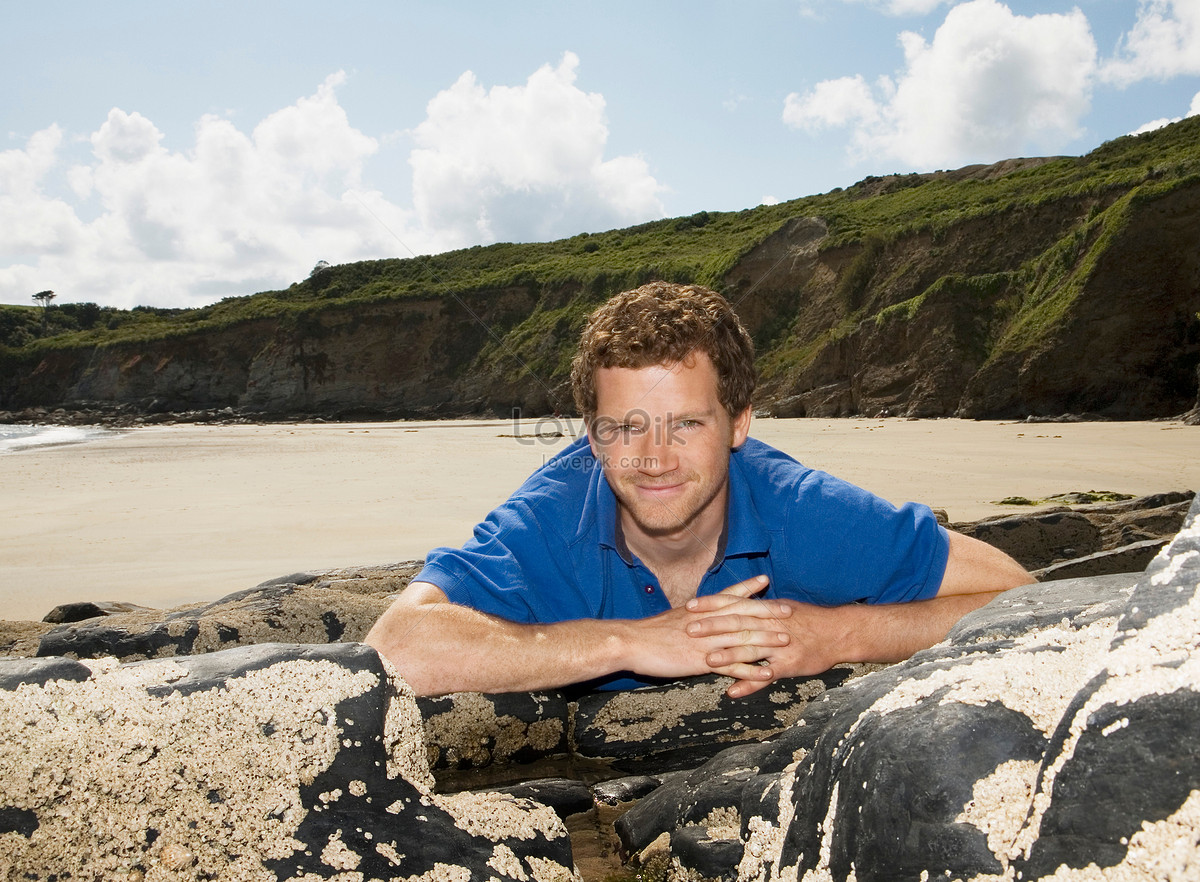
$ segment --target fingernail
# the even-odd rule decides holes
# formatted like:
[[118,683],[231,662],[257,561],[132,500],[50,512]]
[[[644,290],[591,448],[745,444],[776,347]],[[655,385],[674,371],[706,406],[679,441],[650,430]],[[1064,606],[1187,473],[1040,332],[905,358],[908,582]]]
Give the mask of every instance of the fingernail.
[[688,610],[694,610],[698,605],[698,599],[692,598],[687,601],[685,605]]

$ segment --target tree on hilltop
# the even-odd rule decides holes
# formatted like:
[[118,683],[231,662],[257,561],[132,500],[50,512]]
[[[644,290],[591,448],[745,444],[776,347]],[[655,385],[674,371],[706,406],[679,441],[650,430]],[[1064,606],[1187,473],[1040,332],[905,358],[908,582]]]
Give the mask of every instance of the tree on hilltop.
[[56,296],[55,292],[50,290],[46,290],[32,295],[33,300],[43,307],[42,324],[43,335],[48,330],[48,310],[51,302]]

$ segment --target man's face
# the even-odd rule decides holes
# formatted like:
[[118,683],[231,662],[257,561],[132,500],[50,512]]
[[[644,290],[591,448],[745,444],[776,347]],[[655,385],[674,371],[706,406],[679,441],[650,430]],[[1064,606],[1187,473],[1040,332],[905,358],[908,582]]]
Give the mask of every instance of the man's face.
[[716,370],[705,353],[696,353],[683,363],[639,368],[600,368],[595,373],[597,412],[588,430],[591,446],[621,507],[623,525],[649,536],[673,536],[686,532],[708,541],[724,524],[729,451],[746,440],[751,416],[749,408],[734,421],[718,399]]

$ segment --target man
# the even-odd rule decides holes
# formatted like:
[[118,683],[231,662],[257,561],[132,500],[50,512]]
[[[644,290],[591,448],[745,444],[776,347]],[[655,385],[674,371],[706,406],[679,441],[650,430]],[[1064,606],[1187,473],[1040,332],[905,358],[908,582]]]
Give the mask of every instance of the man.
[[928,507],[909,504],[899,509],[858,488],[811,469],[748,436],[755,378],[751,340],[724,298],[709,289],[657,282],[618,295],[591,315],[572,367],[572,386],[588,433],[548,462],[485,520],[462,549],[434,549],[421,573],[376,623],[365,640],[393,663],[418,693],[530,691],[586,682],[600,688],[625,688],[656,680],[713,672],[734,678],[726,694],[742,698],[780,677],[815,675],[840,662],[901,660],[941,639],[963,614],[1033,577],[998,549],[940,527]]

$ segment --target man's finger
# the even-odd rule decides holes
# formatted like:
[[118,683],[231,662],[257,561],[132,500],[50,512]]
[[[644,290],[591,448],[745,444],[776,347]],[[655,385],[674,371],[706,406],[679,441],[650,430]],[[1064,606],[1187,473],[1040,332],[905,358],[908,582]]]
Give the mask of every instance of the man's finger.
[[694,637],[706,637],[724,634],[738,635],[746,632],[782,634],[788,631],[786,624],[780,622],[776,628],[777,621],[790,615],[790,608],[786,607],[777,608],[765,604],[739,614],[726,612],[695,619],[686,625],[685,630],[688,635]]
[[758,680],[739,679],[727,688],[726,693],[731,699],[737,699],[746,697],[770,685],[774,678],[763,678]]
[[732,678],[736,680],[743,680],[756,683],[770,683],[775,677],[774,672],[769,665],[747,664],[740,663],[721,666],[713,669],[714,673]]
[[768,577],[764,575],[759,575],[730,586],[715,594],[692,598],[686,603],[686,608],[692,611],[713,611],[729,604],[752,598],[766,588],[769,583]]
[[706,655],[705,662],[713,669],[723,668],[736,664],[754,664],[773,657],[780,648],[788,643],[787,635],[771,634],[763,634],[753,642],[738,643],[712,650]]
[[763,590],[767,585],[769,581],[768,577],[764,575],[759,575],[730,586],[718,593],[725,594],[732,594],[746,598],[751,597]]

